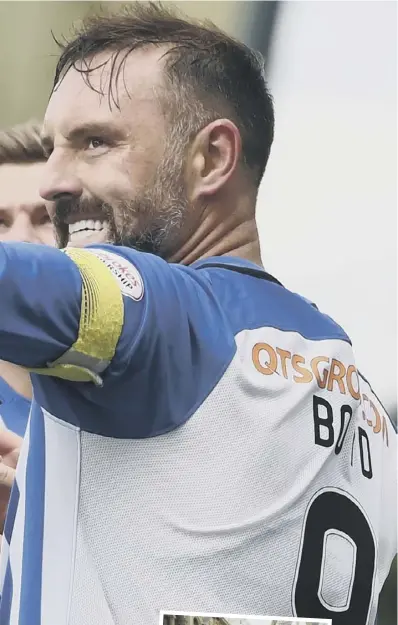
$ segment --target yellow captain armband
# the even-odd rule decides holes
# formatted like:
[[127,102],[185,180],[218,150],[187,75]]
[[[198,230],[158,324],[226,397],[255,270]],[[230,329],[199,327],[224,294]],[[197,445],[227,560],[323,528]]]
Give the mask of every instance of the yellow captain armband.
[[63,251],[77,266],[80,272],[82,280],[82,290],[80,320],[77,341],[61,357],[52,363],[48,363],[46,368],[29,369],[29,372],[43,375],[52,376],[76,382],[94,382],[97,386],[102,384],[101,375],[109,365],[113,359],[122,330],[124,319],[124,307],[122,294],[119,284],[112,272],[97,255],[87,250],[74,248],[69,248]]

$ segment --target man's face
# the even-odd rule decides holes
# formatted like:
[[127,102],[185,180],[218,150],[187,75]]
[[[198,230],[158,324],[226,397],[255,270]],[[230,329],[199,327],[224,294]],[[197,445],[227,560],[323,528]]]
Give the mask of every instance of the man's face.
[[158,95],[163,79],[159,50],[137,50],[129,55],[117,81],[113,80],[111,86],[118,103],[117,108],[109,96],[110,54],[96,56],[92,64],[94,68],[108,61],[104,66],[91,72],[89,76],[91,87],[86,84],[84,75],[72,67],[52,95],[46,112],[43,130],[43,140],[51,152],[46,168],[41,195],[49,202],[48,207],[54,221],[60,246],[72,245],[77,247],[104,242],[128,246],[166,256],[176,247],[188,205],[183,178],[183,150],[177,136],[174,141],[166,129],[166,122]]
[[44,169],[45,162],[22,164],[0,164],[0,241],[21,241],[51,245],[55,244],[53,227],[44,203],[39,194],[39,188]]

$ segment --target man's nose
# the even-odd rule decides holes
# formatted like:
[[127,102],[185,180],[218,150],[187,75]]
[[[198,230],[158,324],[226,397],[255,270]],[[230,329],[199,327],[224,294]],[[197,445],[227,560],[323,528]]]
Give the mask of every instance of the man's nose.
[[39,191],[42,198],[51,202],[62,200],[72,200],[80,197],[83,191],[81,182],[68,165],[62,166],[61,162],[50,164],[51,156],[43,173],[44,179]]

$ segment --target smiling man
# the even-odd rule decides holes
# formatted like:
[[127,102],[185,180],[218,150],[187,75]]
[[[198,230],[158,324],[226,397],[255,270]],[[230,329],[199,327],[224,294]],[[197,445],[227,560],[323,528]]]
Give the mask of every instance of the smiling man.
[[157,625],[161,609],[210,613],[277,614],[332,618],[334,625],[373,625],[379,593],[396,550],[395,431],[381,403],[356,368],[352,347],[346,332],[307,301],[289,291],[262,269],[255,217],[256,194],[273,142],[273,105],[265,83],[261,61],[252,51],[209,25],[192,24],[155,5],[138,4],[124,14],[91,19],[62,52],[44,122],[43,137],[48,157],[41,193],[52,216],[62,250],[14,243],[0,245],[0,357],[32,369],[35,399],[7,519],[2,560],[3,591],[0,612],[1,625]]

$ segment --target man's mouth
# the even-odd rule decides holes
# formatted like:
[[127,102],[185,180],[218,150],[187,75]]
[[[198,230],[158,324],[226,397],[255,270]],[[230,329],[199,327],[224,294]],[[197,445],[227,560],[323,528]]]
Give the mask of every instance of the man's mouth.
[[80,246],[89,245],[93,243],[99,243],[106,242],[107,240],[109,228],[108,227],[108,222],[104,220],[85,219],[81,219],[72,223],[68,224],[69,240],[69,245],[76,246]]
[[84,219],[77,221],[68,225],[69,231],[69,235],[84,231],[99,231],[103,230],[106,226],[106,222],[104,221],[88,219]]

